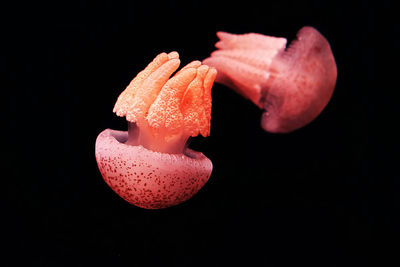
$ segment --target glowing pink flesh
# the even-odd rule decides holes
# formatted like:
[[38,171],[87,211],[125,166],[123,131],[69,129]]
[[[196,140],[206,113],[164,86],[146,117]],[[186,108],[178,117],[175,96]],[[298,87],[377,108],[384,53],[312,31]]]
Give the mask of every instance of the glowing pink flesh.
[[215,69],[204,65],[199,61],[193,61],[171,76],[180,66],[179,54],[174,51],[169,53],[161,53],[140,72],[120,95],[114,107],[114,112],[119,116],[125,116],[129,124],[127,132],[116,131],[108,129],[99,134],[96,141],[95,153],[98,166],[103,178],[112,189],[125,200],[139,207],[150,209],[166,208],[184,202],[197,193],[208,180],[212,171],[212,162],[201,153],[187,148],[186,144],[189,137],[194,137],[198,135],[208,136],[210,132],[211,106],[211,89],[217,73]]
[[97,162],[101,173],[104,179],[113,190],[125,200],[139,207],[150,209],[155,209],[164,208],[176,205],[187,200],[197,193],[208,180],[212,171],[212,164],[210,160],[201,153],[187,148],[183,154],[170,154],[151,151],[141,146],[133,146],[124,144],[128,137],[128,132],[106,129],[97,136],[95,153]]
[[219,50],[212,53],[211,57],[204,60],[203,64],[215,67],[218,71],[216,81],[232,88],[261,108],[266,110],[262,116],[261,125],[268,132],[290,132],[307,124],[317,117],[330,100],[335,86],[337,74],[336,64],[328,41],[315,29],[311,27],[303,27],[297,34],[297,39],[285,50],[286,39],[267,36],[253,33],[238,35],[221,32],[217,33],[220,39],[216,46]]

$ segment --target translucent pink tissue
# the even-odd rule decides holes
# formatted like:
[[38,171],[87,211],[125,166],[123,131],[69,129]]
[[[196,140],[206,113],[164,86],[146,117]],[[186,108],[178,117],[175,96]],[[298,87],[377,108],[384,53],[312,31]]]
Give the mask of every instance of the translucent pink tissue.
[[209,58],[205,59],[202,63],[216,68],[218,72],[216,81],[233,89],[250,100],[265,111],[262,116],[261,125],[268,132],[289,132],[297,129],[309,123],[318,116],[330,100],[336,83],[337,71],[335,60],[328,41],[315,29],[311,27],[303,27],[297,34],[297,38],[286,48],[286,39],[262,35],[255,33],[242,34],[238,35],[222,32],[216,33],[221,40],[215,44],[219,50],[213,52]]
[[187,200],[199,191],[208,180],[212,171],[212,162],[206,157],[202,153],[186,148],[184,153],[178,154],[171,154],[151,151],[141,146],[133,146],[124,144],[128,137],[128,133],[123,131],[118,131],[107,129],[97,136],[95,153],[99,169],[105,181],[117,194],[130,203],[143,208],[152,209],[164,208],[176,205]]

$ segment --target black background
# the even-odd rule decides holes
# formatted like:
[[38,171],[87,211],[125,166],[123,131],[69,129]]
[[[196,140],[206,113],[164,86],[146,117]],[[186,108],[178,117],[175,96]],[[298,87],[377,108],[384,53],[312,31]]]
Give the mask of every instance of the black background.
[[[398,182],[394,178],[395,161],[390,156],[398,143],[392,125],[396,123],[396,99],[392,93],[396,86],[387,82],[389,67],[380,63],[379,59],[391,57],[396,18],[389,15],[393,6],[350,2],[345,3],[320,1],[258,1],[224,2],[208,1],[166,2],[146,1],[123,4],[89,1],[76,4],[56,2],[49,3],[16,3],[2,8],[2,62],[6,67],[6,74],[2,81],[2,119],[3,165],[2,170],[3,224],[2,241],[6,248],[1,265],[50,266],[371,266],[387,266],[394,264],[388,257],[398,249],[389,243],[399,231],[398,198]],[[193,139],[191,147],[202,152],[212,160],[215,168],[209,181],[198,194],[188,201],[175,207],[156,211],[140,209],[125,202],[105,184],[97,168],[94,153],[96,135],[106,128],[126,130],[126,121],[111,113],[115,100],[131,79],[160,52],[179,51],[182,65],[209,57],[217,40],[215,32],[220,30],[235,33],[255,32],[292,39],[303,25],[314,26],[329,40],[338,65],[337,85],[330,103],[318,118],[306,127],[289,134],[280,135],[265,133],[260,126],[261,110],[223,85],[214,84],[211,137]],[[382,70],[386,74],[381,79],[377,73]]]

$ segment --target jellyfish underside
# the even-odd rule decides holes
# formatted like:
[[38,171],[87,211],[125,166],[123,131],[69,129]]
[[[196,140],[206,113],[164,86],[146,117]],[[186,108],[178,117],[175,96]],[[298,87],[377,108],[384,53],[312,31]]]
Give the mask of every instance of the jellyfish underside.
[[199,135],[208,136],[210,131],[211,107],[211,88],[216,75],[216,69],[203,65],[198,61],[193,61],[181,69],[171,79],[170,77],[178,68],[180,64],[178,52],[160,53],[146,68],[137,75],[119,97],[113,111],[119,116],[125,116],[128,122],[128,132],[124,132],[107,129],[100,134],[96,142],[96,158],[103,177],[113,190],[130,203],[140,207],[152,209],[163,208],[176,205],[190,198],[207,182],[212,170],[212,162],[201,153],[191,150],[186,145],[188,138]]
[[205,59],[202,63],[215,67],[218,71],[216,81],[233,89],[246,98],[250,100],[260,108],[264,110],[261,121],[261,125],[267,132],[290,132],[306,125],[318,116],[330,100],[335,86],[337,74],[336,64],[328,41],[315,29],[311,27],[303,27],[297,34],[297,38],[286,48],[287,39],[254,33],[240,34],[232,34],[224,32],[216,33],[220,39],[215,45],[219,50],[213,52],[209,58]]

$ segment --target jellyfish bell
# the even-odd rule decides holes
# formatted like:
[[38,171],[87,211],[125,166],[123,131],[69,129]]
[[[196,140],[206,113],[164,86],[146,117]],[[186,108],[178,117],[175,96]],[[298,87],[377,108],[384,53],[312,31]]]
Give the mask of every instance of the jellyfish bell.
[[201,153],[187,148],[183,153],[173,154],[158,152],[147,149],[141,145],[132,146],[125,143],[128,138],[128,133],[125,131],[118,131],[106,129],[98,137],[96,143],[96,157],[100,171],[105,181],[117,194],[130,203],[143,208],[150,209],[155,209],[164,208],[176,205],[189,199],[201,189],[208,180],[212,171],[212,164],[210,160]]
[[193,61],[180,70],[171,78],[172,73],[176,71],[180,64],[178,52],[160,53],[144,70],[137,75],[119,97],[113,111],[119,116],[125,116],[128,122],[128,131],[118,131],[107,129],[100,133],[96,140],[95,153],[99,169],[105,181],[117,194],[130,203],[143,208],[152,209],[164,208],[176,205],[187,200],[197,193],[208,180],[212,171],[212,162],[200,152],[189,149],[186,144],[189,137],[199,135],[208,136],[210,131],[211,107],[211,88],[216,76],[216,69],[203,65],[198,61]]
[[262,35],[257,33],[233,34],[222,32],[216,34],[221,40],[215,44],[219,50],[213,52],[210,57],[204,60],[203,64],[215,67],[218,71],[216,81],[233,89],[246,98],[250,100],[260,108],[264,110],[261,121],[261,125],[267,132],[290,132],[306,125],[316,118],[322,111],[328,103],[333,93],[337,76],[337,69],[334,57],[328,41],[315,29],[311,27],[303,27],[297,34],[297,38],[286,48],[287,39]]

